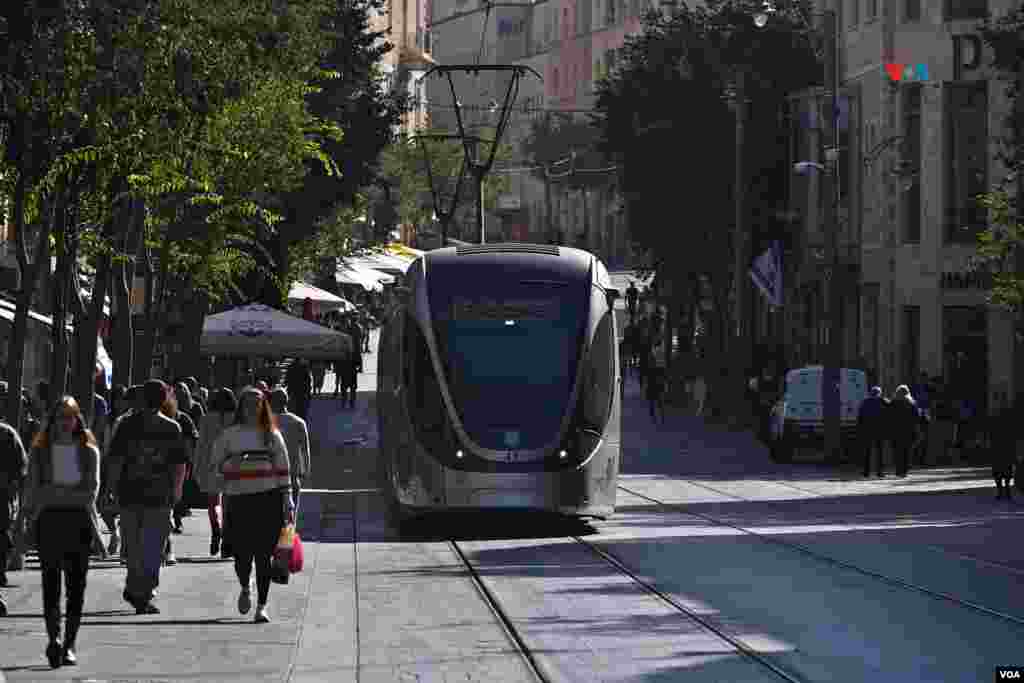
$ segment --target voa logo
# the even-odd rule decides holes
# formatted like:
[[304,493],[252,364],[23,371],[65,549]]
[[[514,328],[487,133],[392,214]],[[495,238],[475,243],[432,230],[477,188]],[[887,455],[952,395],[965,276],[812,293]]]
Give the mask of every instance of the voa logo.
[[1022,672],[1020,668],[1001,668],[997,670],[997,680],[1005,680],[1009,681],[1020,680],[1024,680],[1022,677]]

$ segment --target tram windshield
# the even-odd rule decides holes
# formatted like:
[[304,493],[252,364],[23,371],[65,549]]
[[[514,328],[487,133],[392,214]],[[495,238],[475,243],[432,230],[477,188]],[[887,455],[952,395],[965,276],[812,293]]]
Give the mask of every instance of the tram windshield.
[[555,438],[568,403],[576,371],[589,291],[579,283],[543,282],[504,283],[501,292],[494,286],[481,285],[474,292],[458,291],[447,296],[435,291],[431,296],[435,328],[447,379],[458,411],[469,436],[482,447],[500,450],[537,449]]

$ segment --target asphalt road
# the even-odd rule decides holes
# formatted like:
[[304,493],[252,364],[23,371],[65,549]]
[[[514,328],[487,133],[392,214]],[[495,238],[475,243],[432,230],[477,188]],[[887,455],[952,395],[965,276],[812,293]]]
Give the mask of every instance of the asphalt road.
[[778,681],[991,681],[996,665],[1024,664],[1024,505],[996,501],[985,470],[953,468],[912,472],[908,478],[861,479],[855,471],[810,464],[776,465],[749,435],[712,427],[676,408],[665,428],[652,426],[635,381],[628,382],[624,403],[623,468],[617,515],[606,521],[570,525],[546,518],[472,515],[446,518],[398,533],[376,487],[373,357],[369,355],[355,411],[325,396],[314,401],[311,418],[315,445],[313,473],[299,513],[307,566],[289,585],[272,587],[272,624],[257,627],[234,611],[237,591],[230,564],[206,558],[206,517],[197,511],[176,541],[180,564],[164,570],[160,592],[161,616],[136,617],[119,601],[124,569],[106,561],[91,573],[77,669],[48,670],[37,572],[11,573],[10,616],[0,620],[0,669],[9,681],[65,680],[124,681]]

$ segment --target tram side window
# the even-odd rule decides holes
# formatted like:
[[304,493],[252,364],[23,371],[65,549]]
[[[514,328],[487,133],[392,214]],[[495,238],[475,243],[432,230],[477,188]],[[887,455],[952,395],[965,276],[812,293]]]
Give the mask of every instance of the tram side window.
[[614,359],[615,337],[611,313],[606,313],[597,327],[592,345],[588,351],[584,367],[581,415],[583,426],[603,431],[610,417],[614,390],[615,372]]
[[406,313],[404,329],[404,378],[409,414],[420,439],[427,445],[435,445],[444,436],[445,420],[444,407],[436,374],[432,365],[426,340],[415,319]]

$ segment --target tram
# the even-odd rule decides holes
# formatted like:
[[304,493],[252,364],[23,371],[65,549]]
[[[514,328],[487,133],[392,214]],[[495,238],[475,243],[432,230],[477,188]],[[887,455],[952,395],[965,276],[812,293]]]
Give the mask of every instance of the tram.
[[614,510],[620,459],[621,396],[614,302],[619,295],[601,261],[586,251],[562,246],[502,243],[441,248],[420,256],[408,269],[400,301],[382,326],[378,350],[377,395],[382,481],[402,519],[437,511],[497,509],[547,511],[580,518],[607,518]]

